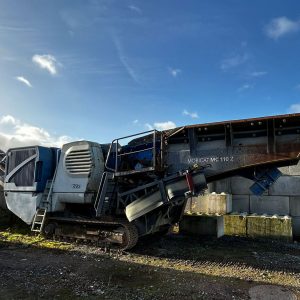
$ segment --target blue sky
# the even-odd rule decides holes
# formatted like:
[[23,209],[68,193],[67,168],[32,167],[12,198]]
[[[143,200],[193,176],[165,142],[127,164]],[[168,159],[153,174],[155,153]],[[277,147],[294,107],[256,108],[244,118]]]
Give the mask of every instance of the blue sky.
[[6,1],[0,0],[0,143],[5,144],[2,148],[27,143],[57,144],[75,139],[87,139],[99,142],[109,142],[114,138],[154,128],[162,129],[191,124],[286,113],[300,111],[300,2],[295,0],[251,1],[234,0],[204,1],[155,0],[151,1],[126,1],[48,0]]

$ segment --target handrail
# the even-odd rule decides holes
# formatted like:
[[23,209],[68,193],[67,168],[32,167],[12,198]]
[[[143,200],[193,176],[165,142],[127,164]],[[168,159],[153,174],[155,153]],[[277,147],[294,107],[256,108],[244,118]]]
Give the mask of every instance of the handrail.
[[[153,159],[152,157],[153,166],[154,170],[156,166],[156,143],[157,133],[158,131],[154,129],[155,130],[151,130],[142,132],[136,134],[130,135],[123,137],[114,139],[111,143],[108,151],[105,163],[105,167],[106,169],[114,172],[118,172],[118,159],[119,157],[128,155],[141,152],[152,150]],[[146,149],[144,149],[133,151],[126,153],[120,153],[119,155],[119,141],[122,140],[143,135],[149,134],[152,133],[153,135],[153,147],[150,147]],[[110,157],[113,152],[113,148],[115,151],[115,164],[114,168],[109,167],[108,164]]]
[[125,153],[122,153],[118,155],[119,157],[122,156],[133,154],[141,152],[148,151],[155,148],[156,147],[149,147],[149,148],[138,150]]

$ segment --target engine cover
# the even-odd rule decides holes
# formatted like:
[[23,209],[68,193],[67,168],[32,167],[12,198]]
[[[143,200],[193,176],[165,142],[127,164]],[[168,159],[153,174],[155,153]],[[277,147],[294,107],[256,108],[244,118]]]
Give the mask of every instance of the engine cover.
[[100,144],[87,141],[79,141],[66,144],[62,147],[62,151],[54,180],[52,198],[52,211],[56,211],[63,210],[64,206],[64,203],[75,203],[80,204],[91,203],[94,201],[104,169],[104,159],[102,149]]

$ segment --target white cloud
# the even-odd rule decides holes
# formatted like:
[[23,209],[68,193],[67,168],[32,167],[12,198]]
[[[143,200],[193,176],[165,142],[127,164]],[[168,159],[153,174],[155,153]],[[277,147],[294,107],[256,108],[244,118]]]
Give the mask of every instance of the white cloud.
[[154,123],[154,128],[156,128],[158,130],[166,130],[171,129],[176,127],[176,124],[174,122],[170,121],[165,121],[167,122],[158,122]]
[[12,116],[10,115],[5,115],[7,116],[2,116],[0,120],[0,124],[8,124],[15,125],[17,124],[17,120]]
[[294,21],[284,16],[283,17],[279,17],[274,19],[270,21],[270,23],[266,25],[264,29],[265,33],[268,37],[273,39],[276,40],[279,38],[288,34],[295,33],[299,31],[300,29],[300,20]]
[[300,104],[293,104],[289,107],[288,112],[291,113],[300,113]]
[[142,14],[142,10],[138,7],[133,5],[129,5],[128,8],[133,11],[139,14]]
[[10,148],[16,147],[36,145],[53,146],[60,147],[64,144],[73,141],[71,137],[63,135],[59,136],[52,135],[44,129],[42,128],[25,123],[17,119],[10,115],[0,117],[0,149],[6,151]]
[[177,69],[169,68],[169,72],[173,77],[177,77],[182,71],[179,69]]
[[247,83],[243,85],[239,88],[238,89],[237,91],[239,92],[243,92],[243,91],[253,88],[253,85]]
[[147,130],[151,130],[156,129],[160,131],[176,128],[176,124],[172,121],[167,121],[165,122],[156,122],[152,125],[153,124],[146,123],[144,124],[147,129]]
[[250,75],[253,77],[260,77],[264,76],[268,74],[268,72],[264,71],[254,71],[256,72],[252,72]]
[[32,57],[32,61],[40,67],[40,68],[45,69],[52,75],[58,74],[57,73],[57,66],[61,64],[56,60],[57,59],[53,56],[48,54],[43,55],[39,55],[37,54]]
[[222,60],[220,67],[223,71],[226,71],[232,68],[238,67],[239,66],[243,64],[249,60],[249,55],[245,53],[246,54],[241,54],[235,55],[233,56]]
[[139,123],[139,120],[137,119],[135,119],[132,123],[135,125]]
[[188,116],[194,119],[197,118],[199,118],[198,114],[196,113],[198,112],[190,112],[185,109],[185,111],[184,109],[182,113],[184,114],[182,115]]
[[31,87],[32,87],[31,83],[26,78],[22,76],[19,76],[15,78],[17,80],[25,84],[26,86]]

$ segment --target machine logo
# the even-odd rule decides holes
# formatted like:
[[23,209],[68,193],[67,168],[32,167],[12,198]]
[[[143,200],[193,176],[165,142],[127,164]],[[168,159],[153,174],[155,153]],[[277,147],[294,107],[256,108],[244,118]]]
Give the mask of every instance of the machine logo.
[[81,186],[78,184],[72,184],[72,188],[75,189],[80,189]]

